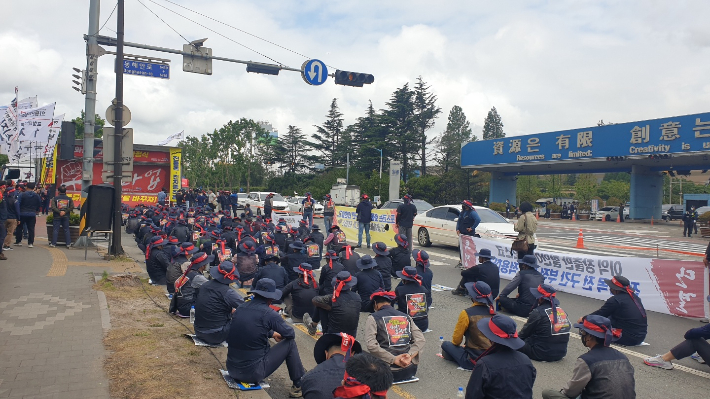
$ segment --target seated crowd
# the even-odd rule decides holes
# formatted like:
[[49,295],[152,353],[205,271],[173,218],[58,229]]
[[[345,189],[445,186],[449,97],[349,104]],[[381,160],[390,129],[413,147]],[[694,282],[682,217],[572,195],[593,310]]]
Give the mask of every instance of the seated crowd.
[[[375,256],[354,252],[342,230],[333,224],[324,237],[317,225],[289,228],[284,219],[273,223],[270,219],[243,214],[238,217],[227,210],[216,214],[209,208],[186,209],[160,206],[134,209],[128,219],[138,247],[145,252],[146,269],[153,284],[165,285],[171,299],[170,311],[180,317],[188,317],[193,307],[195,336],[210,345],[228,344],[226,367],[231,378],[248,383],[260,383],[285,362],[291,382],[290,397],[321,398],[384,398],[392,384],[415,380],[429,326],[433,274],[426,250],[412,250],[405,234],[395,235],[396,248],[388,248],[382,241],[371,245]],[[556,362],[566,357],[571,329],[577,327],[588,352],[578,358],[567,385],[543,392],[543,398],[605,397],[634,398],[634,369],[624,354],[610,347],[612,341],[625,346],[643,343],[647,332],[646,310],[627,279],[619,275],[605,281],[612,295],[601,308],[580,319],[573,325],[556,296],[556,290],[545,282],[534,254],[519,258],[520,272],[501,290],[498,267],[489,249],[475,253],[479,264],[461,272],[462,280],[451,293],[469,297],[472,305],[460,312],[450,341],[443,342],[439,356],[471,372],[465,398],[531,398],[537,371],[530,360]],[[648,365],[672,369],[671,360],[686,357],[697,351],[705,361],[710,360],[709,328],[689,330],[684,341],[666,354],[645,360]],[[306,373],[295,340],[295,330],[284,318],[304,324],[310,334],[316,336],[319,324],[323,331],[313,350],[317,366]],[[356,340],[361,311],[366,313],[363,344]],[[527,319],[520,331],[512,318],[498,313],[497,309]],[[232,284],[247,290],[247,297],[241,296]]]

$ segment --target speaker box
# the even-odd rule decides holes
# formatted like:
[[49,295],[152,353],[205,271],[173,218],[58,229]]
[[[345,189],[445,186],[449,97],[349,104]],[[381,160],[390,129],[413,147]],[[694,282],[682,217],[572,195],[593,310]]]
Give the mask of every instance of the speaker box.
[[60,144],[60,150],[58,158],[61,160],[70,160],[74,159],[74,149],[76,130],[76,126],[75,122],[71,121],[64,121],[61,125],[59,140]]
[[107,231],[112,229],[112,225],[114,209],[113,205],[114,187],[109,185],[91,185],[88,189],[88,196],[85,204],[86,224],[86,229],[93,231]]

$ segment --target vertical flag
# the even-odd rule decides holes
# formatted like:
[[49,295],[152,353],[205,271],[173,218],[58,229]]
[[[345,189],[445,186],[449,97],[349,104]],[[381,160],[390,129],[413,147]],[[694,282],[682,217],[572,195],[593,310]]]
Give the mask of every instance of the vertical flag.
[[171,201],[174,201],[176,193],[180,190],[181,186],[181,148],[170,148],[170,185]]

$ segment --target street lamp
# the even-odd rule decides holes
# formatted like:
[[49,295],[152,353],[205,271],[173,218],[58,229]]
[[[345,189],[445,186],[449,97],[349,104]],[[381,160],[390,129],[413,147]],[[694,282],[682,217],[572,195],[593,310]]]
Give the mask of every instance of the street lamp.
[[383,150],[381,149],[375,149],[380,152],[380,168],[379,173],[378,192],[378,193],[381,198],[381,184],[382,172],[383,154]]
[[383,150],[381,149],[375,149],[380,152],[380,164],[379,177],[381,180],[382,176],[382,172],[383,154]]

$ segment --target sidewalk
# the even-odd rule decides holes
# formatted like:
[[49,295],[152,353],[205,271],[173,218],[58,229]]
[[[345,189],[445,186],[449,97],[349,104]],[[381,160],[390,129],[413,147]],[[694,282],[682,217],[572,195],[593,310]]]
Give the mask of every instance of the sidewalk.
[[44,217],[38,217],[37,234],[34,248],[28,248],[26,239],[22,246],[6,252],[7,260],[0,263],[3,274],[0,284],[0,398],[109,398],[108,380],[104,372],[103,363],[106,354],[102,343],[103,334],[102,321],[108,323],[105,312],[102,316],[99,294],[92,289],[95,273],[109,272],[129,266],[120,262],[106,262],[91,248],[86,261],[82,249],[53,249],[48,247]]

